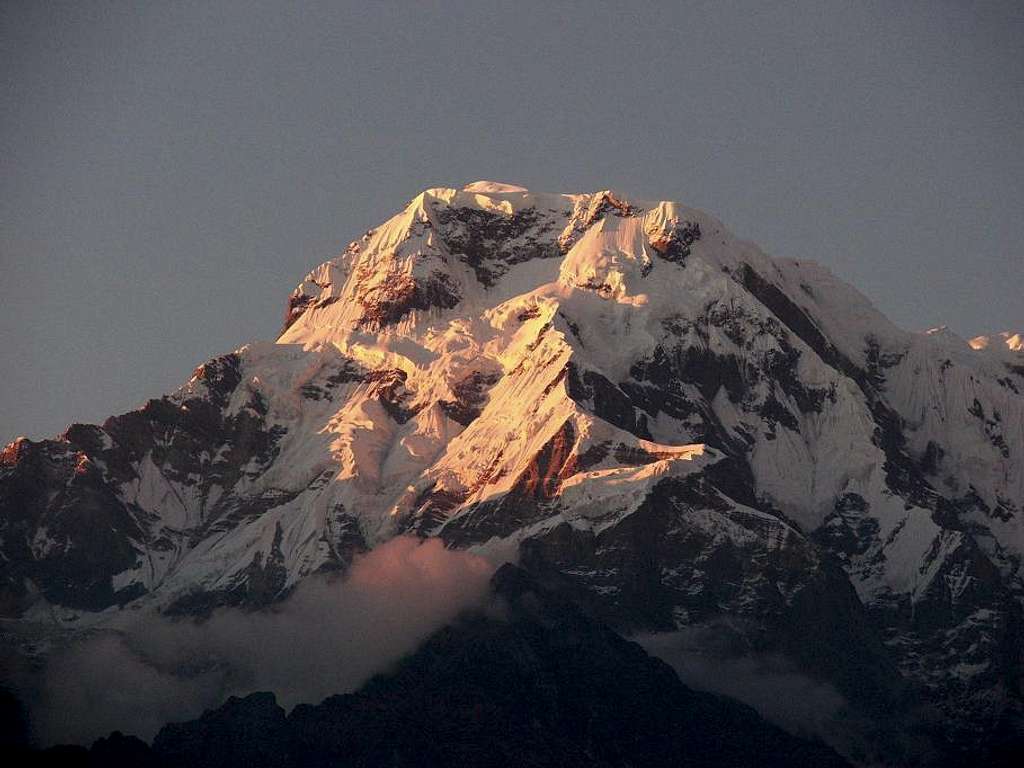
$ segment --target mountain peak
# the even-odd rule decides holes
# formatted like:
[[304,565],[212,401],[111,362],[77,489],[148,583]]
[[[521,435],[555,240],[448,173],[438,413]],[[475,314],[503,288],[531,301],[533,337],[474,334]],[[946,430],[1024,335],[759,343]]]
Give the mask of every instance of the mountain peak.
[[466,185],[462,188],[464,192],[487,193],[498,194],[505,193],[524,193],[529,191],[527,188],[517,185],[494,181],[484,180],[480,180]]
[[1024,352],[1024,331],[1008,331],[993,334],[976,336],[969,341],[970,346],[976,350],[1008,350],[1012,352]]
[[928,689],[953,722],[980,734],[1002,716],[993,704],[1017,688],[1024,545],[1024,367],[1015,355],[1022,335],[1006,332],[972,343],[1004,352],[978,355],[949,332],[909,333],[893,325],[860,293],[814,262],[771,258],[709,215],[676,203],[635,200],[607,190],[586,194],[539,194],[495,182],[476,182],[465,189],[431,188],[308,275],[289,298],[287,325],[276,343],[251,345],[200,367],[183,389],[97,427],[75,426],[53,441],[16,443],[0,460],[0,559],[0,610],[21,615],[40,602],[86,612],[139,601],[173,613],[198,613],[220,605],[263,605],[281,599],[312,573],[346,570],[355,556],[399,534],[441,538],[447,546],[510,559],[568,589],[591,610],[624,631],[682,631],[734,622],[745,646],[801,653],[811,676],[832,680],[854,708],[879,706],[879,693],[905,676]]

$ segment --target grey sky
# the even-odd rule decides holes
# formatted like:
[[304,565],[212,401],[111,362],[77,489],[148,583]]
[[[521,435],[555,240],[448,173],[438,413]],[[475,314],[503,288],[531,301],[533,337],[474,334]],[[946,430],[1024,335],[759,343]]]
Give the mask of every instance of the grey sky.
[[550,191],[587,191],[612,187],[647,198],[675,199],[707,210],[773,254],[817,259],[860,288],[899,324],[917,330],[944,323],[963,335],[1024,326],[1020,276],[1024,259],[1024,6],[1019,3],[912,2],[704,3],[262,3],[52,3],[3,1],[0,10],[0,440],[57,433],[70,422],[102,419],[176,387],[203,359],[277,332],[288,292],[310,267],[330,257],[426,187],[490,178]]

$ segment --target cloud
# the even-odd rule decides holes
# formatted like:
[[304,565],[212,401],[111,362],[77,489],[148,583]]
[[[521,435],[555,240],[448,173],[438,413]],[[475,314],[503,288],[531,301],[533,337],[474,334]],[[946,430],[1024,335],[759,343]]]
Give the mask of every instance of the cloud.
[[165,722],[192,719],[229,696],[260,690],[272,690],[285,708],[304,702],[315,703],[332,694],[349,692],[415,649],[422,640],[466,609],[483,604],[494,565],[480,556],[446,549],[440,540],[397,537],[355,560],[345,579],[318,577],[305,580],[285,602],[262,612],[222,609],[203,622],[149,616],[118,632],[101,631],[52,656],[29,698],[34,732],[40,744],[87,743],[116,729],[151,739]]
[[836,746],[838,725],[845,715],[846,699],[831,685],[800,672],[790,660],[778,653],[755,653],[746,648],[740,648],[735,628],[713,625],[674,632],[637,636],[632,639],[673,667],[683,683],[695,689],[721,694],[748,704],[766,719],[795,734],[820,738]]

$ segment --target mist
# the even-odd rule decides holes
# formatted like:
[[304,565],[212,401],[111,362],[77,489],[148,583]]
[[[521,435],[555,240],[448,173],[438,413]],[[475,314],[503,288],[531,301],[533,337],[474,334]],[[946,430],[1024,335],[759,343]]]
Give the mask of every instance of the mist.
[[738,700],[754,708],[762,717],[792,733],[811,738],[819,738],[836,746],[837,722],[843,718],[846,699],[831,685],[802,673],[791,660],[778,653],[756,653],[736,648],[736,636],[730,629],[712,625],[673,632],[635,636],[631,638],[644,647],[647,652],[671,665],[683,683],[695,689],[715,693]]
[[440,540],[398,537],[357,558],[345,578],[309,577],[282,603],[261,613],[222,608],[205,621],[174,620],[150,614],[119,630],[102,630],[52,655],[44,668],[20,692],[28,702],[33,737],[40,746],[62,743],[88,744],[116,729],[150,740],[166,722],[189,720],[222,703],[227,696],[266,690],[274,692],[283,707],[319,702],[329,695],[353,691],[374,674],[385,670],[415,649],[430,633],[454,619],[460,612],[483,604],[494,565],[480,556],[446,549]]

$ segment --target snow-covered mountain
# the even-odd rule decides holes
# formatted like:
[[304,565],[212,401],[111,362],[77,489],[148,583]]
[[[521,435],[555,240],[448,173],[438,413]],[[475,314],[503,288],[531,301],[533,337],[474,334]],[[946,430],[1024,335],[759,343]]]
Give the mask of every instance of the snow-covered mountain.
[[919,335],[895,327],[859,293],[816,263],[771,258],[705,213],[675,203],[633,200],[616,193],[540,194],[491,181],[458,189],[432,188],[305,277],[288,300],[284,330],[275,343],[254,343],[199,366],[178,391],[98,426],[75,424],[53,441],[13,441],[0,456],[0,608],[23,622],[92,621],[115,606],[144,605],[170,613],[202,613],[220,605],[261,606],[281,598],[310,573],[344,570],[354,555],[401,533],[442,537],[449,545],[514,560],[555,583],[621,631],[650,633],[725,626],[743,648],[783,653],[809,675],[829,681],[867,718],[924,708],[965,738],[1020,729],[1024,625],[1020,563],[1024,545],[1024,358],[1018,334],[963,340],[943,329]]

